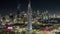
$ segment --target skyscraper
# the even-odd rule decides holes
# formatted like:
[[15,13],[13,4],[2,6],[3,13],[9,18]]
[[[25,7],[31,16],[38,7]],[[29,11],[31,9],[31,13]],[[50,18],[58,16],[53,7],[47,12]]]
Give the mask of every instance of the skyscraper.
[[27,28],[28,31],[32,30],[32,12],[30,2],[30,0],[29,1],[28,7],[27,16],[28,14],[27,21],[28,21]]
[[40,13],[38,9],[37,12],[38,17]]

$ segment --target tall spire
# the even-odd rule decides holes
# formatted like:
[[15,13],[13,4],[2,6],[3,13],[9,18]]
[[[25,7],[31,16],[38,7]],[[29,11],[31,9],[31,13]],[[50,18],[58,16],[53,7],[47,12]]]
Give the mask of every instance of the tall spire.
[[28,11],[30,9],[31,11],[31,5],[30,0],[29,0],[28,7]]
[[32,13],[31,9],[30,0],[29,0],[28,7],[28,12],[27,10],[28,19],[27,17],[28,21],[28,26],[27,24],[28,27],[27,28],[29,31],[32,30],[32,16],[31,11]]
[[29,8],[30,6],[30,0],[28,6]]

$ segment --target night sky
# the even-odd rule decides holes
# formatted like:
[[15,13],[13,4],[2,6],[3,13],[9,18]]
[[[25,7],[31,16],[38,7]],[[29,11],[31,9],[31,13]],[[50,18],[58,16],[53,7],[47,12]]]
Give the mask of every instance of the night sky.
[[[60,1],[58,0],[31,0],[31,6],[33,10],[38,10],[42,11],[47,10],[50,12],[48,13],[54,13],[55,11],[58,15],[60,12]],[[5,12],[4,13],[7,11],[1,11],[2,10],[7,8],[7,10],[10,9],[17,9],[17,6],[20,5],[20,8],[18,8],[22,11],[27,10],[27,8],[28,0],[0,0],[0,14],[1,13]]]

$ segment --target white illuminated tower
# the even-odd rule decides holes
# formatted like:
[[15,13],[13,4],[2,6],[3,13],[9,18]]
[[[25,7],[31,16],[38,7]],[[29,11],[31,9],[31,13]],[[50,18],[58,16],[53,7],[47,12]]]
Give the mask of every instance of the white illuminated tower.
[[39,16],[39,12],[40,13],[38,9],[37,11],[37,15]]
[[30,2],[30,0],[29,0],[28,7],[27,16],[28,14],[27,21],[28,19],[27,30],[30,31],[32,30],[32,12]]
[[54,12],[53,18],[56,18],[56,14]]

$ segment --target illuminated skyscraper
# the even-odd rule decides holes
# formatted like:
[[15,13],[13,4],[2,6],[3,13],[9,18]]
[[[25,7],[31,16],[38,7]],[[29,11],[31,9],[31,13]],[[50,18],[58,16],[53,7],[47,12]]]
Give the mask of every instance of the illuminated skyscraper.
[[53,17],[53,18],[57,18],[56,14],[54,12]]
[[27,16],[28,14],[27,21],[28,19],[27,29],[28,31],[32,30],[32,12],[30,2],[30,0],[29,1],[28,7]]
[[38,17],[40,13],[38,9],[37,12]]
[[2,18],[0,14],[0,23],[2,20]]
[[46,20],[50,19],[49,18],[48,11],[46,10],[43,15],[43,19]]

